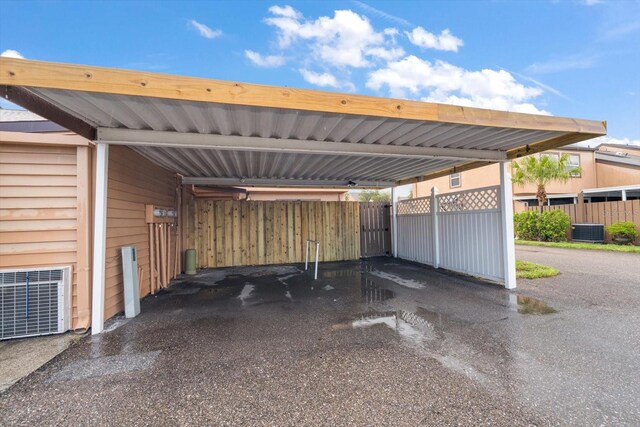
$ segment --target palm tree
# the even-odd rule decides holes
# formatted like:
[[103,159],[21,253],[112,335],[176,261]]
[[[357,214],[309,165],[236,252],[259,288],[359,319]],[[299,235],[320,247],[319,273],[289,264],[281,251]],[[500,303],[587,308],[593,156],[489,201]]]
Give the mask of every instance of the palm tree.
[[541,210],[547,200],[546,185],[552,182],[566,182],[571,176],[580,174],[580,167],[576,167],[568,170],[570,160],[569,155],[565,153],[558,156],[547,155],[543,154],[539,156],[530,156],[524,159],[519,163],[514,161],[512,164],[513,173],[512,182],[515,184],[533,184],[537,185],[537,191],[536,196]]

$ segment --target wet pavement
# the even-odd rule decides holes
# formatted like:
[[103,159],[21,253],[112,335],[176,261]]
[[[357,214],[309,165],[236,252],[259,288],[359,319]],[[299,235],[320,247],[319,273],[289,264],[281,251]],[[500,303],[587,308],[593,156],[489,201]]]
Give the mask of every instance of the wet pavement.
[[[597,306],[573,300],[552,282],[521,281],[517,292],[411,264],[383,258],[365,261],[321,264],[317,282],[298,265],[209,270],[181,280],[157,296],[145,298],[139,318],[114,321],[101,336],[88,337],[0,396],[0,411],[5,425],[197,424],[220,425],[636,425],[640,424],[640,361],[638,350],[640,283],[623,283],[614,291],[627,293],[627,307],[609,306],[605,295]],[[608,286],[598,278],[581,284],[582,293]]]

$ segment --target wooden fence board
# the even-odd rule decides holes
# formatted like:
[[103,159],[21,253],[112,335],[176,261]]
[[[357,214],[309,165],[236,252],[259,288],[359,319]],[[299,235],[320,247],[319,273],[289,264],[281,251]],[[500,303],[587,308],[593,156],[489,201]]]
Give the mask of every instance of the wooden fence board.
[[[357,203],[349,202],[322,202],[216,201],[196,200],[192,201],[193,208],[188,210],[193,216],[194,227],[188,231],[193,234],[186,239],[198,250],[198,266],[202,268],[304,262],[306,239],[320,240],[321,244],[319,257],[320,261],[330,261],[356,259],[360,257],[360,221]],[[311,247],[310,258],[315,257],[315,247]]]
[[[566,213],[570,216],[572,224],[577,223],[578,210],[583,208],[583,222],[589,224],[603,224],[607,226],[618,222],[627,221],[635,222],[638,233],[640,233],[640,200],[600,202],[578,204],[573,204],[544,206],[542,211],[560,210]],[[605,230],[605,240],[610,241],[612,237]],[[531,206],[526,209],[536,211],[540,208]],[[637,244],[640,239],[638,237]]]

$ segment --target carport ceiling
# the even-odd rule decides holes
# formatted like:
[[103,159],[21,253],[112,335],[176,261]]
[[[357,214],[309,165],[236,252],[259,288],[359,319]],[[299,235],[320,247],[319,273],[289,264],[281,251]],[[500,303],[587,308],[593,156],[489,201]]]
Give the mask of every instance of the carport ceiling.
[[339,187],[354,183],[362,187],[384,187],[414,182],[550,149],[606,134],[605,122],[514,113],[420,102],[229,82],[114,69],[0,58],[0,87],[5,98],[97,142],[129,146],[154,162],[183,175],[186,183],[196,184]]

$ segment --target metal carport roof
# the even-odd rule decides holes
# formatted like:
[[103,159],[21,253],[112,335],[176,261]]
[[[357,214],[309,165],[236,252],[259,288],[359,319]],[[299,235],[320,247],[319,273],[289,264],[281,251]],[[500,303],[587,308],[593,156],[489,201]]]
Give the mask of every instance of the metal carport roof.
[[183,175],[185,183],[255,186],[308,186],[341,187],[355,184],[362,187],[386,187],[414,182],[514,158],[606,134],[606,122],[497,111],[430,103],[202,79],[143,72],[5,58],[0,58],[0,91],[5,98],[97,142],[128,145],[156,163]]

